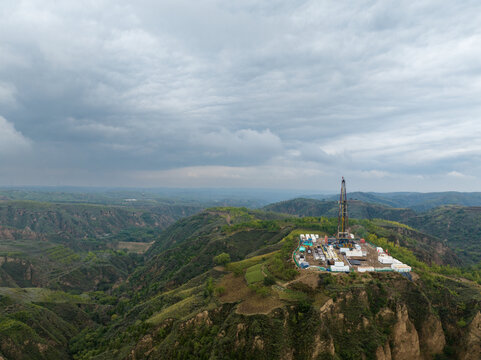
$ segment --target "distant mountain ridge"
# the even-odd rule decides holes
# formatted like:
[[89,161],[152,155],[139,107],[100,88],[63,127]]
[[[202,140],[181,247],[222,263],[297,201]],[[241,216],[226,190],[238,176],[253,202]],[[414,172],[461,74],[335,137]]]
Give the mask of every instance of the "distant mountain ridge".
[[[376,192],[352,192],[347,194],[348,199],[364,201],[365,202],[386,205],[397,208],[410,208],[417,212],[423,212],[444,205],[480,206],[481,206],[481,192],[460,192],[450,191],[448,192],[435,192],[429,193],[407,192],[378,193]],[[310,195],[306,198],[337,201],[339,195]]]
[[[338,202],[329,200],[325,201],[312,199],[298,198],[280,202],[264,206],[264,210],[300,216],[315,216],[338,217]],[[357,200],[348,200],[348,207],[350,218],[369,219],[381,218],[387,220],[396,221],[404,223],[409,219],[417,215],[414,210],[405,208],[395,208],[388,205],[368,202]]]

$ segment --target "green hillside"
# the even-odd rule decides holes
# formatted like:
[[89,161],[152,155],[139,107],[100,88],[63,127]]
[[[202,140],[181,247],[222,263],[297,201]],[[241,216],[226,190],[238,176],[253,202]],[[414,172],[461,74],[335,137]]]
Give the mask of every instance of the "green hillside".
[[[136,270],[124,287],[115,290],[112,294],[127,296],[124,301],[118,303],[113,314],[114,321],[106,327],[98,327],[92,332],[82,332],[72,341],[72,349],[77,359],[97,358],[101,359],[128,358],[134,352],[135,358],[238,359],[283,358],[285,353],[297,359],[323,358],[342,359],[373,358],[378,351],[387,351],[408,356],[409,352],[399,339],[416,334],[419,343],[411,350],[431,357],[462,356],[470,351],[466,342],[478,320],[474,320],[481,306],[480,273],[462,273],[449,266],[424,263],[422,251],[413,252],[419,242],[414,229],[391,222],[354,221],[357,231],[365,233],[370,240],[388,249],[400,259],[412,265],[416,271],[414,282],[398,274],[343,274],[335,275],[296,271],[290,258],[300,231],[316,231],[328,234],[335,230],[336,219],[320,218],[277,218],[269,213],[254,212],[243,209],[212,209],[173,225],[149,252],[144,266]],[[225,267],[217,267],[213,260],[216,255],[227,252],[234,261]],[[459,276],[467,276],[472,280],[458,280]],[[437,340],[432,342],[433,330]]]
[[[397,258],[413,267],[412,279],[396,273],[336,274],[297,270],[291,258],[300,233],[335,234],[337,227],[337,217],[292,216],[280,213],[242,208],[211,208],[180,220],[163,230],[152,225],[152,219],[162,216],[162,210],[136,209],[130,214],[116,207],[107,212],[106,207],[78,204],[34,204],[30,207],[25,205],[4,209],[0,247],[0,355],[8,359],[232,359],[378,359],[382,357],[422,359],[471,359],[481,345],[476,339],[476,330],[481,324],[481,269],[460,267],[459,259],[443,240],[394,221],[375,219],[351,219],[351,227],[355,233],[386,249]],[[144,251],[120,250],[118,245],[145,244]],[[76,227],[60,237],[54,230],[62,232],[63,227]],[[360,203],[360,214],[368,208]],[[104,234],[105,228],[109,228],[110,235]],[[70,234],[84,234],[81,238]]]
[[481,207],[443,206],[418,215],[418,216],[409,219],[408,223],[413,226],[447,241],[456,251],[458,255],[465,261],[475,264],[481,262]]

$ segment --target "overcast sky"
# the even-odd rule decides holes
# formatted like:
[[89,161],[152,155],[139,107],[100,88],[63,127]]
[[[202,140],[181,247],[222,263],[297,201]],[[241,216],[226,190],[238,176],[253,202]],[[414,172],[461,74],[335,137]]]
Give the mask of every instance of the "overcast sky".
[[481,191],[481,3],[477,1],[239,1],[146,1],[52,1],[1,0],[0,16],[0,185],[54,185],[164,187],[242,187],[338,190],[341,176],[346,176],[349,190],[382,191]]

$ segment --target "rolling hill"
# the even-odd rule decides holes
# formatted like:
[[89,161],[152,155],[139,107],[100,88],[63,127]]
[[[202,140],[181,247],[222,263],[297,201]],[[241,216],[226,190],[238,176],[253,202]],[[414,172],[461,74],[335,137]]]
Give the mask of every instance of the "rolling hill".
[[[351,225],[356,233],[381,246],[414,269],[412,280],[398,274],[332,274],[296,270],[291,258],[300,232],[333,234],[337,227],[337,218],[311,216],[314,212],[302,217],[267,211],[242,208],[211,208],[181,219],[164,229],[154,227],[163,210],[131,209],[64,204],[27,204],[11,206],[0,211],[3,230],[0,239],[4,252],[0,257],[0,276],[3,285],[0,289],[0,356],[9,359],[266,359],[386,359],[474,359],[481,344],[477,336],[481,322],[481,269],[461,269],[457,256],[439,239],[397,222],[378,219],[353,219]],[[144,253],[134,253],[116,248],[119,242],[148,244]],[[378,214],[384,207],[370,207],[360,203],[358,207],[359,214]],[[392,214],[409,214],[411,210],[393,209]],[[227,261],[219,262],[219,254]]]
[[453,205],[451,206],[443,206],[418,215],[410,219],[407,223],[416,228],[434,235],[445,240],[455,249],[460,257],[467,262],[474,263],[479,263],[481,260],[481,207],[465,207]]

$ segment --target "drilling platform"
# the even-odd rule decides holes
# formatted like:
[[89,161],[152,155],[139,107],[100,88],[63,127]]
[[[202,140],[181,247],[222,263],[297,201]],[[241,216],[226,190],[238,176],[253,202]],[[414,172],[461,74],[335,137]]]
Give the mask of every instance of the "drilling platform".
[[299,269],[303,269],[320,271],[339,272],[349,272],[353,271],[362,272],[386,272],[390,271],[403,273],[411,271],[411,267],[389,255],[388,251],[378,246],[363,239],[356,238],[350,231],[349,226],[347,193],[346,190],[346,181],[342,177],[339,205],[338,224],[337,233],[333,238],[324,233],[304,234],[299,234],[299,243],[297,247],[293,252],[293,259]]

